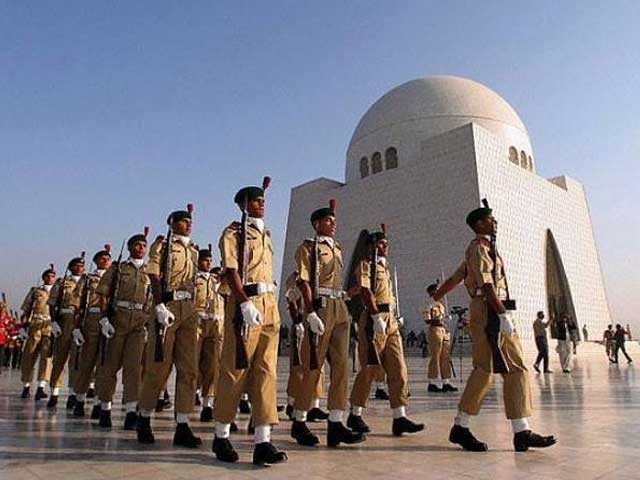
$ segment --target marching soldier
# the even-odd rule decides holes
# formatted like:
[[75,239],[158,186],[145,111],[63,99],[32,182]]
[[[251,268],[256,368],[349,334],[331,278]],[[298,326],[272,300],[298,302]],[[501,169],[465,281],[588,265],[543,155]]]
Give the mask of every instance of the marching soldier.
[[[80,296],[81,292],[80,283],[85,269],[84,254],[79,257],[73,258],[68,264],[67,269],[69,273],[56,281],[49,295],[48,301],[52,322],[53,348],[53,364],[50,382],[51,394],[46,407],[53,408],[57,406],[60,388],[62,384],[65,365],[68,361],[73,337],[72,333],[75,327],[75,316],[80,304]],[[67,403],[67,409],[73,408],[75,401],[75,395],[71,387]],[[68,372],[70,377],[76,375],[72,367]],[[73,381],[69,382],[73,385]]]
[[48,397],[44,390],[51,372],[52,365],[51,354],[51,319],[48,304],[49,295],[56,279],[56,273],[52,264],[49,269],[45,270],[42,274],[43,285],[31,288],[22,305],[22,326],[19,334],[22,339],[26,340],[21,369],[23,388],[21,398],[28,398],[30,394],[30,386],[33,376],[34,365],[38,362],[38,371],[37,375],[38,386],[33,400],[37,401]]
[[[97,292],[97,288],[102,276],[111,264],[110,245],[105,245],[104,249],[96,253],[92,258],[97,268],[94,272],[86,274],[82,283],[81,306],[78,312],[75,329],[71,332],[77,349],[75,353],[78,358],[72,359],[76,373],[74,388],[76,399],[73,415],[77,417],[85,417],[84,408],[88,390],[97,365],[100,334],[100,321],[104,307],[104,297]],[[95,419],[99,418],[100,407],[97,403],[93,408],[90,418]]]
[[429,329],[428,338],[428,343],[431,354],[428,369],[428,376],[429,382],[427,390],[430,392],[454,392],[459,390],[450,383],[452,372],[450,358],[450,334],[447,327],[445,306],[439,301],[433,300],[433,295],[436,291],[438,287],[437,282],[426,287],[429,300],[423,313],[424,319]]
[[[386,374],[389,391],[390,405],[393,411],[392,432],[394,436],[400,436],[405,433],[415,433],[424,430],[424,424],[417,424],[406,417],[406,408],[408,401],[408,375],[403,353],[402,340],[399,329],[401,322],[395,311],[396,301],[393,291],[388,255],[388,241],[383,227],[382,231],[371,233],[365,230],[361,233],[360,248],[356,247],[355,254],[359,259],[354,275],[356,284],[360,289],[360,295],[365,306],[358,323],[358,351],[360,362],[360,368],[353,385],[350,399],[352,408],[346,425],[356,432],[366,433],[371,430],[362,418],[362,411],[366,407],[372,383],[382,368]],[[365,249],[369,251],[363,255]]]
[[198,376],[203,398],[203,406],[199,419],[204,422],[210,422],[213,418],[213,408],[215,389],[219,372],[222,349],[224,313],[224,299],[218,292],[219,280],[216,274],[212,272],[213,257],[210,245],[209,248],[200,250],[198,258],[198,271],[195,282],[196,300],[196,309],[198,316],[198,342],[197,346],[198,362]]
[[466,222],[476,235],[465,252],[465,259],[456,272],[439,287],[433,297],[437,302],[463,280],[471,299],[470,304],[470,331],[473,342],[473,369],[469,377],[460,401],[457,415],[449,437],[450,442],[461,445],[463,449],[471,451],[488,451],[487,444],[476,439],[469,429],[470,417],[478,414],[492,379],[492,372],[501,373],[504,381],[503,392],[506,415],[511,421],[514,437],[514,447],[516,451],[527,451],[530,447],[543,448],[556,444],[554,436],[542,436],[531,431],[528,420],[532,413],[531,395],[527,369],[524,362],[521,345],[507,306],[514,309],[516,304],[509,297],[503,263],[495,248],[495,237],[497,230],[497,222],[485,201],[485,207],[476,209],[468,214]]
[[341,247],[335,239],[336,223],[335,201],[331,200],[329,207],[317,209],[311,214],[310,221],[315,231],[315,237],[303,241],[296,251],[296,268],[299,274],[298,286],[303,297],[305,316],[304,335],[308,340],[303,341],[302,360],[304,372],[303,385],[295,403],[294,419],[291,429],[291,436],[302,446],[315,446],[320,440],[311,432],[306,423],[325,359],[329,361],[331,372],[331,380],[328,396],[328,406],[329,412],[327,436],[327,445],[334,448],[341,443],[352,444],[364,441],[366,437],[360,432],[353,432],[342,423],[347,404],[349,372],[348,364],[350,320],[342,288],[342,276],[343,264]]
[[216,422],[214,439],[212,449],[218,459],[225,462],[236,462],[240,458],[228,438],[242,392],[249,392],[252,404],[252,421],[255,429],[254,440],[253,463],[258,465],[282,463],[287,460],[286,452],[278,451],[271,441],[271,426],[278,423],[277,402],[277,351],[280,319],[275,296],[275,284],[273,280],[273,247],[270,232],[264,223],[265,201],[264,195],[270,179],[266,176],[262,187],[244,187],[236,193],[234,201],[242,211],[242,221],[233,223],[224,230],[220,240],[221,256],[225,286],[230,292],[226,305],[223,348],[214,414]]
[[[287,394],[288,398],[286,410],[287,415],[292,421],[294,418],[295,400],[302,388],[304,373],[301,361],[301,354],[302,344],[304,337],[304,328],[303,323],[304,315],[304,311],[301,294],[297,287],[298,273],[294,271],[287,279],[285,286],[285,297],[287,300],[288,308],[292,321],[292,327],[290,331],[291,346],[290,351],[290,360],[289,373],[287,385]],[[323,393],[324,379],[323,368],[320,376],[319,376],[314,395],[311,409],[307,414],[307,421],[314,422],[328,419],[329,414],[320,409],[320,399]]]
[[176,368],[176,389],[175,408],[177,424],[173,440],[173,445],[196,449],[201,443],[201,439],[193,435],[188,422],[188,416],[193,410],[196,387],[197,365],[197,316],[194,303],[195,291],[194,282],[196,273],[198,249],[190,238],[192,227],[191,204],[188,209],[174,212],[168,217],[169,232],[166,239],[156,242],[151,246],[147,268],[155,305],[156,320],[152,325],[147,352],[146,368],[139,402],[140,412],[136,429],[139,443],[149,444],[155,441],[150,422],[150,417],[174,364]]
[[111,428],[111,413],[113,396],[116,388],[118,372],[123,369],[122,378],[124,389],[123,401],[126,411],[124,430],[135,430],[137,419],[136,411],[142,376],[143,351],[146,335],[145,325],[148,319],[152,301],[150,293],[150,283],[144,260],[147,250],[147,227],[145,233],[133,235],[127,242],[129,258],[123,261],[119,258],[117,264],[112,265],[102,277],[96,289],[96,293],[104,298],[99,324],[101,335],[101,344],[97,372],[97,392],[100,403],[99,426],[103,428]]

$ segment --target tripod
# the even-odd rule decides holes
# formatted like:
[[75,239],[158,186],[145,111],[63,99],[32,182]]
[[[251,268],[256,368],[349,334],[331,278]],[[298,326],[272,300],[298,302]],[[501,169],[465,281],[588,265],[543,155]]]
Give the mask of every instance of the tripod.
[[[464,328],[467,322],[467,321],[464,315],[469,309],[457,306],[454,306],[451,311],[451,314],[457,316],[456,323],[451,343],[449,359],[454,378],[459,378],[462,382],[462,365],[464,345],[463,346],[464,332]],[[452,359],[456,345],[458,345],[458,354],[459,368],[457,374]]]

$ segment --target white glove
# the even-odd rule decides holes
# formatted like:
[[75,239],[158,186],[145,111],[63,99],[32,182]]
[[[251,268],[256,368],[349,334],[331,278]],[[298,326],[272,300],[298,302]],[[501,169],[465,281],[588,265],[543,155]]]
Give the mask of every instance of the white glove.
[[497,315],[500,319],[500,333],[509,336],[515,333],[515,326],[511,318],[511,314],[508,310],[507,312]]
[[379,313],[372,315],[373,325],[373,329],[375,333],[385,333],[387,324],[383,313]]
[[62,334],[62,329],[60,325],[57,321],[53,321],[52,324],[52,333],[54,338],[57,338],[61,336]]
[[19,336],[20,340],[25,341],[28,339],[28,333],[26,329],[25,328],[21,328],[19,331]]
[[108,317],[103,317],[99,322],[99,323],[101,327],[101,333],[107,338],[111,338],[115,333],[115,329],[108,319]]
[[166,327],[170,327],[175,321],[175,316],[167,307],[164,303],[161,303],[157,305],[156,304],[155,308],[157,320],[160,324]]
[[84,337],[80,329],[79,328],[75,328],[72,332],[72,337],[74,342],[76,346],[80,347],[84,345],[85,341]]
[[404,325],[404,317],[402,316],[398,317],[397,318],[397,322],[399,327],[403,327]]
[[246,326],[252,327],[256,327],[261,326],[263,322],[262,315],[252,301],[248,300],[241,303],[240,306],[241,312],[243,317],[243,321]]
[[295,335],[297,340],[298,344],[303,340],[304,336],[304,326],[301,321],[301,323],[294,324]]
[[325,331],[324,323],[323,322],[316,312],[312,312],[307,315],[306,319],[309,324],[309,328],[314,334],[323,335]]

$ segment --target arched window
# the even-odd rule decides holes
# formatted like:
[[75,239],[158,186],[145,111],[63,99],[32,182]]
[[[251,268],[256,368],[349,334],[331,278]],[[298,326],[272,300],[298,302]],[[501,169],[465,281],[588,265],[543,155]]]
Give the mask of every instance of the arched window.
[[525,152],[521,150],[520,155],[520,165],[521,167],[526,169],[527,167],[527,156]]
[[360,172],[361,178],[366,178],[369,174],[369,162],[367,157],[365,156],[360,159]]
[[371,161],[372,159],[372,163],[371,168],[372,174],[375,174],[381,172],[383,168],[382,163],[382,157],[380,152],[375,152],[372,156]]
[[528,170],[531,171],[533,170],[533,161],[531,156],[529,156],[528,159]]
[[398,160],[397,149],[394,147],[389,147],[385,152],[385,169],[393,169],[398,167]]
[[517,165],[519,164],[518,157],[518,152],[516,148],[512,146],[512,147],[509,148],[509,160],[513,163]]

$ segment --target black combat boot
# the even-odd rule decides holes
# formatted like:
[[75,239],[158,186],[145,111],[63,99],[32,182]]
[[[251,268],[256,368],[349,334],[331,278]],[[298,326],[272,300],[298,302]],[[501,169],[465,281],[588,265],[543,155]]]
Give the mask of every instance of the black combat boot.
[[94,419],[99,419],[101,410],[101,406],[98,404],[97,404],[92,407],[91,415],[90,418],[96,420]]
[[276,464],[285,462],[289,459],[285,452],[277,450],[273,444],[269,442],[264,442],[262,443],[255,444],[253,455],[253,464],[255,465]]
[[239,403],[239,409],[240,413],[245,414],[250,414],[251,412],[251,406],[249,401],[247,400],[241,399]]
[[415,433],[424,430],[424,424],[420,423],[416,423],[404,416],[399,418],[394,418],[392,426],[392,431],[393,435],[398,437],[405,433]]
[[355,432],[365,433],[369,433],[370,429],[368,425],[364,421],[361,415],[355,415],[350,413],[347,420],[347,424],[348,428]]
[[307,426],[306,422],[294,420],[292,424],[291,431],[291,437],[295,439],[299,445],[304,446],[316,446],[319,442],[319,438],[311,432]]
[[173,443],[174,446],[180,446],[188,448],[196,448],[202,444],[202,442],[200,438],[193,435],[188,423],[178,423],[174,434]]
[[203,422],[211,422],[213,419],[213,411],[212,407],[204,407],[201,412],[200,417],[200,421]]
[[469,428],[467,428],[454,424],[450,431],[449,440],[452,443],[459,444],[464,450],[478,452],[485,452],[489,450],[487,444],[476,439],[474,435],[470,432]]
[[144,444],[154,444],[155,440],[150,423],[150,417],[146,417],[140,416],[137,421],[136,428],[138,442]]
[[374,394],[375,399],[384,400],[389,400],[389,396],[387,392],[382,388],[376,388],[375,395]]
[[453,385],[447,383],[443,385],[442,391],[445,392],[457,392],[458,390],[458,388],[453,386]]
[[31,394],[30,393],[30,387],[26,386],[24,386],[21,394],[21,398],[24,399],[30,398]]
[[249,420],[248,426],[247,429],[247,434],[251,435],[255,434],[255,426],[253,420],[253,416],[251,416]]
[[217,459],[224,462],[233,463],[237,462],[239,460],[239,456],[237,452],[236,452],[228,438],[223,438],[215,437],[212,444],[212,452],[215,454]]
[[323,421],[328,419],[330,415],[326,412],[317,407],[315,407],[313,408],[307,412],[307,421],[312,422]]
[[112,428],[111,414],[111,410],[101,410],[99,416],[99,420],[98,427],[108,429]]
[[124,422],[124,430],[135,430],[137,424],[138,416],[136,412],[127,412]]
[[353,432],[342,424],[342,422],[336,422],[328,421],[327,440],[327,445],[330,447],[337,447],[340,443],[351,444],[360,443],[366,441],[366,436],[360,432]]
[[48,397],[46,393],[45,392],[43,387],[37,387],[37,389],[34,397],[34,401],[38,401],[42,399],[46,399]]
[[84,406],[85,408],[85,402],[83,401],[77,401],[74,403],[73,412],[73,416],[76,417],[84,417],[85,415],[85,411]]
[[286,416],[292,421],[294,420],[294,407],[291,405],[287,405],[285,411]]
[[58,395],[51,395],[47,403],[47,408],[54,408],[57,406],[58,402]]
[[75,394],[69,396],[67,401],[66,404],[66,409],[69,410],[73,409],[77,400],[77,399]]
[[429,383],[427,390],[428,392],[432,392],[437,393],[443,392],[443,388],[439,387],[436,385]]
[[553,435],[547,436],[542,436],[529,430],[525,430],[515,434],[513,442],[515,450],[518,452],[524,452],[531,448],[545,448],[554,445],[557,441]]

